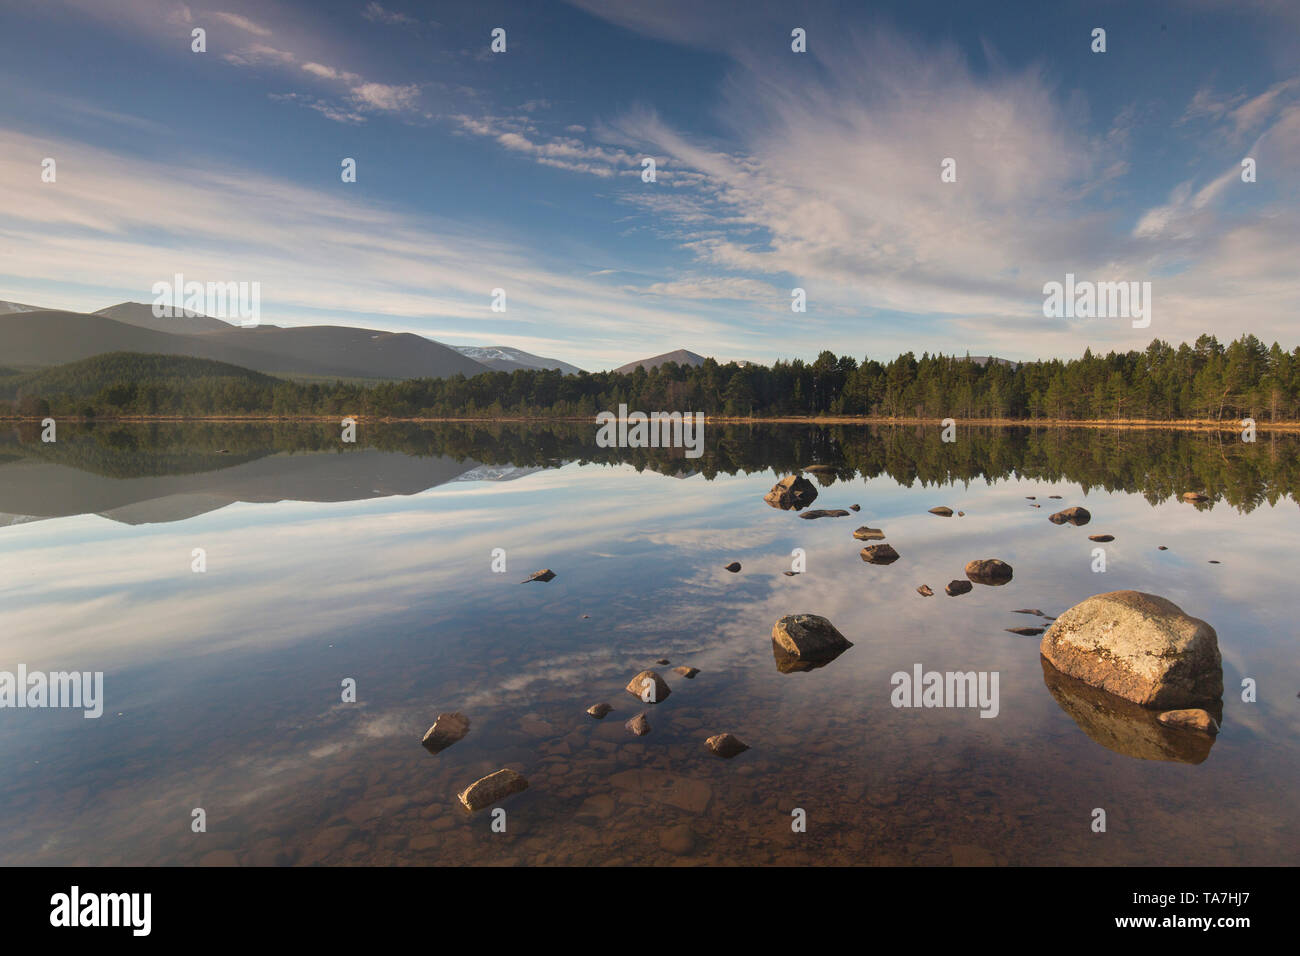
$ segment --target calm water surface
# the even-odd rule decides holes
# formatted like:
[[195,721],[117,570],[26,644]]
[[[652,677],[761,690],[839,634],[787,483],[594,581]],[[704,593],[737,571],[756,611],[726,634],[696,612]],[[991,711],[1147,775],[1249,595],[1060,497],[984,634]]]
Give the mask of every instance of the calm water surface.
[[[0,437],[0,669],[104,671],[105,716],[93,721],[72,710],[0,709],[0,863],[7,864],[1051,864],[1289,864],[1300,858],[1300,733],[1297,572],[1297,440],[1143,432],[971,431],[945,446],[934,429],[711,428],[704,458],[594,447],[594,428],[361,427],[356,447],[340,445],[335,429],[295,426],[106,426],[62,430],[55,446],[24,430]],[[1209,748],[1043,670],[1036,638],[1004,629],[1050,623],[1015,609],[1057,614],[1091,594],[1128,587],[1160,594],[1216,627],[1224,660],[1224,730]],[[918,664],[927,670],[999,672],[999,711],[893,708],[890,675]],[[771,652],[772,623],[797,611],[825,615],[856,645],[825,668],[782,674]],[[862,507],[852,517],[804,520],[762,502],[775,480],[814,461],[832,464],[814,508]],[[525,773],[530,789],[505,801],[507,833],[457,806],[457,791],[502,766]],[[623,686],[661,657],[672,696],[647,709],[653,732],[637,739],[622,724],[643,707]],[[1015,580],[950,599],[941,590],[972,558],[1007,560]],[[424,730],[445,710],[468,715],[470,735],[435,757],[419,746]],[[853,529],[879,527],[902,557],[887,567],[863,563]],[[703,739],[728,730],[752,748],[729,762],[709,755]],[[1074,504],[1093,512],[1087,527],[1053,526],[1047,514]],[[1207,490],[1216,500],[1199,508],[1176,499],[1183,490]],[[583,712],[602,699],[615,708],[603,722]],[[794,548],[806,553],[806,573],[788,577]],[[541,567],[557,572],[551,583],[519,583]],[[490,570],[494,548],[506,549],[507,574]],[[791,832],[793,809],[807,811],[807,833]],[[1107,811],[1107,833],[1091,831],[1094,807]],[[341,702],[343,679],[356,680],[357,703]],[[193,809],[206,811],[207,833],[191,832]],[[1242,679],[1257,681],[1257,701],[1241,700]],[[193,549],[205,549],[207,572],[191,571]],[[948,519],[926,513],[938,504],[966,514]],[[692,681],[671,672],[678,664],[700,668]],[[1106,572],[1093,571],[1096,547],[1105,547]]]

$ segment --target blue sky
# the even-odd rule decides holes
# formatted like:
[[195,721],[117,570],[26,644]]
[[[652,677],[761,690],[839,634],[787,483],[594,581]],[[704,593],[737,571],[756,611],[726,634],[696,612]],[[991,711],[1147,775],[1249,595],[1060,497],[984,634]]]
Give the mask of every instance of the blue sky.
[[[1300,5],[1280,2],[908,3],[617,2],[435,3],[54,0],[38,5],[0,0],[0,210],[0,299],[88,311],[125,299],[150,302],[152,284],[181,271],[189,280],[261,282],[263,321],[290,325],[328,322],[415,331],[449,343],[510,345],[596,369],[680,347],[726,359],[813,358],[820,349],[886,358],[906,349],[1038,357],[1147,344],[1250,331],[1290,347],[1300,295]],[[1126,319],[1044,319],[1042,285],[1069,274],[1096,281],[1152,281],[1153,324],[1136,331]],[[790,290],[806,289],[808,313],[791,313]],[[792,28],[807,30],[808,53],[790,51]],[[357,183],[340,181],[342,158],[357,159]],[[957,182],[940,182],[940,162],[956,158]],[[641,182],[643,157],[656,158],[657,183]],[[506,29],[506,53],[489,52],[493,28]],[[1259,180],[1242,183],[1240,161],[1255,158]],[[207,52],[190,52],[193,28],[207,30]],[[57,182],[40,182],[43,158],[57,160]],[[1107,52],[1090,51],[1092,28],[1106,29]],[[491,312],[492,289],[506,289],[507,312]]]

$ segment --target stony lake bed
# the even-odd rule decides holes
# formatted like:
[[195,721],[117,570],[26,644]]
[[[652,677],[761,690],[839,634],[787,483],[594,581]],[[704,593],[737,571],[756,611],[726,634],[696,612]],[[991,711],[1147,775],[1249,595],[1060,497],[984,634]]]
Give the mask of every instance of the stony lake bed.
[[[1294,865],[1300,846],[1300,710],[1293,541],[1300,528],[1300,445],[1294,437],[1100,430],[972,429],[943,444],[936,429],[785,425],[709,428],[704,456],[595,447],[591,427],[363,426],[351,448],[323,425],[103,425],[68,429],[56,447],[17,431],[0,443],[0,669],[104,671],[104,716],[86,720],[79,711],[7,710],[0,725],[0,861],[10,864],[415,865],[823,864],[828,865]],[[1160,725],[1149,711],[1055,672],[1040,656],[1041,628],[1091,595],[1129,589],[1161,596],[1216,629],[1224,687],[1217,737]],[[922,670],[997,673],[997,716],[969,707],[895,707],[891,675]],[[773,648],[773,624],[800,613],[825,617],[851,645],[819,667],[789,666]],[[504,833],[457,798],[479,779],[504,769],[523,776],[528,786],[490,805],[506,811]],[[811,482],[817,498],[788,511],[763,500],[788,475]],[[435,752],[420,742],[441,713],[466,717],[465,733]],[[647,703],[625,688],[642,671],[655,670],[670,691]],[[1049,519],[1077,507],[1089,520]],[[627,728],[643,712],[648,733]]]

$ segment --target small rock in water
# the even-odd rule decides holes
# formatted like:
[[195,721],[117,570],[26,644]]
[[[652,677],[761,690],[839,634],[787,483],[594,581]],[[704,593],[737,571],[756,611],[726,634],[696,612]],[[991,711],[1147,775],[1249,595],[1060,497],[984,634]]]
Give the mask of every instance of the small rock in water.
[[557,576],[551,569],[543,569],[533,573],[521,583],[528,583],[533,581],[548,582]]
[[1168,550],[1167,546],[1158,546],[1158,550],[1159,550],[1163,551]]
[[888,565],[899,559],[900,555],[890,544],[880,544],[866,547],[861,550],[860,556],[864,562],[879,565]]
[[1218,560],[1211,559],[1207,562],[1213,564],[1219,564],[1222,563]]
[[1219,725],[1215,720],[1206,710],[1198,708],[1172,710],[1160,713],[1157,718],[1163,724],[1212,735],[1217,735],[1220,731]]
[[970,561],[965,568],[966,575],[972,582],[990,586],[1002,586],[1012,580],[1013,570],[1011,566],[1002,560],[995,559],[978,559]]
[[740,563],[734,561],[724,567],[728,572],[736,573],[740,571],[742,567]]
[[422,745],[432,753],[438,753],[460,740],[467,735],[470,725],[469,718],[458,712],[440,713],[422,739]]
[[631,679],[625,689],[630,693],[648,703],[658,703],[667,697],[671,692],[669,686],[659,674],[652,670],[644,670]]
[[1058,500],[1062,499],[1062,495],[1050,495],[1049,498]]
[[1016,609],[1011,613],[1027,614],[1042,617],[1046,617],[1040,609]]
[[946,517],[954,515],[952,509],[945,506],[939,506],[934,508],[929,509],[929,513]]
[[1037,504],[1033,504],[1029,506],[1032,507],[1037,508],[1041,508],[1041,505]]
[[850,511],[857,512],[861,510],[860,504],[850,504]]
[[934,595],[933,591],[927,584],[923,584],[916,589],[918,594],[928,597]]
[[956,596],[970,592],[974,588],[969,580],[952,580],[945,588],[945,592],[950,596]]
[[1036,496],[1025,496],[1027,500],[1036,500]]
[[502,769],[473,783],[458,795],[460,802],[470,811],[480,810],[509,796],[527,789],[528,781],[521,774],[509,769]]
[[733,735],[729,733],[722,733],[708,738],[705,743],[709,750],[714,754],[723,758],[729,759],[749,749],[749,747]]
[[1089,540],[1096,542],[1110,542],[1114,540],[1114,536],[1109,534],[1100,534],[1096,535],[1090,535]]
[[799,517],[803,519],[816,519],[826,517],[837,517],[848,516],[849,512],[841,509],[827,510],[818,509],[801,513]]
[[809,506],[818,494],[816,487],[806,478],[791,475],[781,480],[763,498],[770,506],[784,510],[801,509]]
[[1198,492],[1187,492],[1182,495],[1182,499],[1185,501],[1194,502],[1202,502],[1210,500],[1209,496]]
[[591,706],[586,709],[586,713],[597,719],[603,719],[612,709],[611,705],[605,702],[601,702]]
[[626,729],[636,736],[643,736],[648,734],[651,729],[647,718],[644,712],[640,712],[625,723]]
[[589,619],[590,616],[588,614],[584,614],[580,616],[580,619]]
[[958,517],[963,517],[965,516],[965,512],[963,511],[958,511],[957,514]]
[[835,466],[827,464],[813,464],[811,465],[803,466],[802,470],[813,473],[835,473]]
[[658,665],[665,666],[670,664],[670,660],[665,658],[660,658],[655,661],[655,664]]
[[782,573],[786,576],[797,576],[800,572],[793,571],[791,570],[787,570]]
[[1015,628],[1004,628],[1008,632],[1023,636],[1037,636],[1043,634],[1045,627],[1017,627]]
[[692,679],[700,672],[697,668],[689,666],[679,666],[674,668],[674,672],[688,679]]
[[883,540],[885,536],[884,532],[880,529],[874,529],[867,526],[861,526],[853,532],[853,537],[859,540]]
[[1058,525],[1069,523],[1075,526],[1086,525],[1091,519],[1090,512],[1081,507],[1074,506],[1060,511],[1048,517],[1051,522]]
[[811,614],[797,614],[783,617],[774,624],[771,638],[783,651],[801,660],[831,659],[853,645],[826,618]]

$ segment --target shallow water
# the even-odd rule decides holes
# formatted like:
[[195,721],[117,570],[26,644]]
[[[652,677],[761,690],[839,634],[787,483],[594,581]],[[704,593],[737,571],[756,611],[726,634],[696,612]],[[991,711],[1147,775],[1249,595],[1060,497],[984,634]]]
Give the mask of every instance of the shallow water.
[[[945,446],[934,429],[711,428],[705,456],[595,448],[593,428],[362,427],[354,447],[323,426],[104,426],[62,430],[54,447],[27,431],[0,440],[0,669],[103,671],[106,705],[100,720],[72,710],[0,709],[0,864],[1120,864],[1295,864],[1300,820],[1291,791],[1300,774],[1300,665],[1296,651],[1297,441],[1263,436],[1256,445],[1196,434],[974,430]],[[1043,671],[1036,638],[1003,629],[1051,623],[1013,610],[1060,612],[1093,593],[1128,588],[1160,594],[1216,627],[1224,660],[1223,732],[1208,749]],[[895,709],[890,676],[919,664],[926,670],[998,672],[998,716],[987,720],[972,708]],[[825,668],[782,674],[772,653],[772,623],[797,611],[826,615],[855,645]],[[804,520],[762,502],[777,478],[816,460],[838,467],[820,482],[816,508],[862,507],[850,517]],[[502,766],[525,773],[530,789],[505,801],[506,833],[492,832],[492,813],[466,814],[455,794]],[[1016,569],[1012,583],[949,598],[942,587],[980,557],[1001,557]],[[436,756],[419,746],[424,730],[446,710],[470,717],[470,735]],[[622,688],[661,656],[671,697],[645,706]],[[902,558],[886,567],[863,563],[854,527],[881,527]],[[710,756],[703,739],[726,730],[752,747],[731,761]],[[1074,504],[1093,512],[1087,527],[1053,526],[1047,514]],[[622,723],[645,708],[653,732],[634,738]],[[1217,500],[1201,508],[1176,500],[1186,490],[1208,490]],[[806,552],[806,573],[788,577],[794,548]],[[602,722],[583,712],[602,699],[615,708]],[[519,582],[542,567],[558,575],[547,584]],[[507,574],[492,572],[492,549],[506,549]],[[357,703],[341,702],[343,679],[356,680]],[[1258,682],[1257,702],[1242,701],[1243,678]],[[193,548],[206,550],[207,571],[191,571]],[[191,831],[194,808],[206,811],[206,833]],[[1106,810],[1107,832],[1093,832],[1094,808]],[[926,513],[938,504],[966,514],[948,519]],[[806,811],[807,832],[792,831],[794,809]],[[701,669],[692,681],[671,672],[677,664]],[[1107,571],[1092,570],[1100,546]]]

